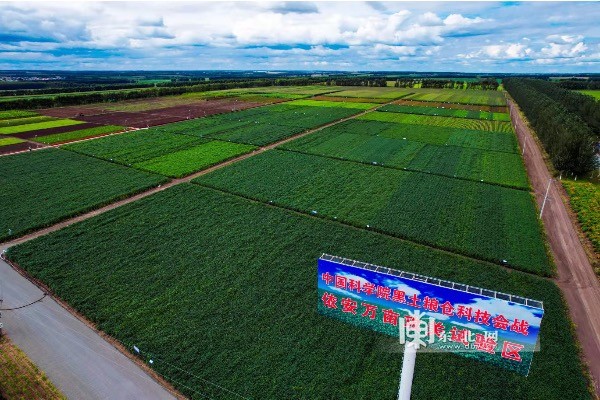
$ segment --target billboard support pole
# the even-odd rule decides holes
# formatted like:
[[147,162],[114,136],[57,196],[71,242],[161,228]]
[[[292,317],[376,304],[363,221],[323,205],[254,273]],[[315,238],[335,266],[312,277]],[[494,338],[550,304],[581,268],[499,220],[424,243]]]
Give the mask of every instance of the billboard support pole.
[[405,344],[404,349],[403,362],[398,395],[398,400],[410,400],[413,377],[417,351],[417,347],[415,343],[407,341]]

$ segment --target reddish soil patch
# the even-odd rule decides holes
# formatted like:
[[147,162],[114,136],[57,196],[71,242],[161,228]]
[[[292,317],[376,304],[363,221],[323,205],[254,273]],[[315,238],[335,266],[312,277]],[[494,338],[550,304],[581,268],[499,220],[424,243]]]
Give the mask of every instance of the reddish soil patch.
[[21,142],[23,143],[19,143],[5,146],[0,146],[0,155],[10,154],[11,153],[19,152],[28,150],[29,148],[33,149],[35,148],[44,147],[44,145],[35,143],[27,142]]
[[95,115],[107,112],[108,111],[99,106],[95,107],[91,106],[86,107],[80,106],[67,106],[69,107],[64,107],[45,109],[37,110],[41,114],[47,116],[62,118],[77,118],[83,115],[84,116]]
[[399,105],[415,106],[438,107],[442,107],[448,109],[458,109],[474,111],[484,111],[500,113],[508,113],[508,108],[504,106],[473,105],[452,103],[434,102],[422,101],[402,100],[403,99],[393,102]]
[[98,124],[90,123],[84,123],[82,124],[72,125],[60,127],[50,128],[39,130],[30,131],[12,134],[9,136],[17,137],[23,139],[27,139],[49,135],[76,131],[84,129],[93,128],[98,126]]
[[132,112],[123,112],[119,111],[107,112],[100,114],[78,117],[75,119],[101,125],[117,125],[140,128],[165,124],[184,120],[241,110],[262,105],[262,103],[248,102],[231,99],[226,99],[222,100],[213,100],[187,104],[148,111]]

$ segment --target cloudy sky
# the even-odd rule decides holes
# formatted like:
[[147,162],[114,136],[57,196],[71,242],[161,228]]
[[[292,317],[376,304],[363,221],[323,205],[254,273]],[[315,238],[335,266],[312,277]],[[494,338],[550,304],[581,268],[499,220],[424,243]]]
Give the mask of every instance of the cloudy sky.
[[139,69],[154,70],[195,69],[391,70],[493,72],[600,72],[600,2],[528,2],[524,3],[464,2],[220,2],[189,3],[166,2],[7,2],[0,3],[0,69]]

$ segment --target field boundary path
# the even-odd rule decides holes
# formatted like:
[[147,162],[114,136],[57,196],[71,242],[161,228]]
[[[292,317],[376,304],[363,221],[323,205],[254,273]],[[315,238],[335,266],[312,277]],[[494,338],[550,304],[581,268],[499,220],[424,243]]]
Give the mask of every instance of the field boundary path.
[[0,291],[4,300],[1,305],[3,309],[22,307],[16,310],[2,311],[3,328],[14,342],[49,378],[64,395],[73,399],[146,399],[151,400],[174,399],[177,398],[115,347],[106,341],[94,330],[86,324],[72,315],[50,296],[45,296],[43,291],[12,268],[5,261],[0,259]]
[[588,367],[592,378],[596,396],[600,396],[600,282],[593,269],[564,203],[559,186],[547,168],[540,148],[528,126],[523,119],[518,108],[511,99],[507,99],[512,121],[520,143],[525,150],[523,158],[534,192],[537,203],[541,208],[549,182],[548,198],[543,209],[542,219],[558,272],[557,284],[561,289],[569,308],[572,319],[576,326],[576,333],[583,352],[583,358]]
[[[0,259],[0,298],[5,299],[1,308],[10,308],[32,303],[26,307],[11,311],[3,311],[5,329],[15,344],[21,348],[48,376],[52,381],[68,398],[81,399],[143,399],[148,400],[177,398],[127,355],[123,353],[123,349],[116,347],[92,328],[93,324],[84,322],[72,314],[68,306],[55,299],[41,287],[22,270]],[[383,105],[377,106],[353,115],[303,132],[261,147],[252,152],[229,160],[180,179],[173,179],[162,185],[50,226],[4,243],[0,243],[0,251],[21,243],[34,239],[138,200],[176,185],[189,182],[195,178],[244,159],[261,153],[298,138],[368,113]]]

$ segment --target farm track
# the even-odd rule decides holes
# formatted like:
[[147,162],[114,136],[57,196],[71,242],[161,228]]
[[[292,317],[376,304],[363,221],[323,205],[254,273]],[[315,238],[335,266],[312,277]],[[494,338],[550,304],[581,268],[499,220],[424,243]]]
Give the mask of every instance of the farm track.
[[[583,351],[583,356],[592,378],[596,396],[600,396],[600,312],[600,283],[593,269],[565,205],[566,200],[562,194],[560,184],[553,180],[551,184],[542,217],[550,246],[558,271],[557,285],[561,288],[574,323],[577,336]],[[548,183],[553,178],[546,165],[540,148],[528,126],[523,120],[519,111],[511,99],[507,99],[512,120],[519,140],[522,146],[526,145],[524,159],[538,205],[541,207]]]

